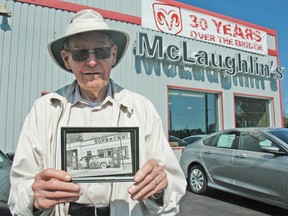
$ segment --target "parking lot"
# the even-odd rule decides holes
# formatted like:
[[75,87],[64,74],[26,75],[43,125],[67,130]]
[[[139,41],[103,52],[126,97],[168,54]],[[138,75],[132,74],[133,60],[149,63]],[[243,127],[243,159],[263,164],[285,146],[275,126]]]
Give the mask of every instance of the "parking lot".
[[288,211],[280,208],[263,203],[230,194],[216,190],[212,190],[206,195],[197,195],[187,190],[186,194],[181,202],[180,209],[180,214],[177,216],[232,216],[266,216],[270,215],[277,216],[284,216],[288,215]]

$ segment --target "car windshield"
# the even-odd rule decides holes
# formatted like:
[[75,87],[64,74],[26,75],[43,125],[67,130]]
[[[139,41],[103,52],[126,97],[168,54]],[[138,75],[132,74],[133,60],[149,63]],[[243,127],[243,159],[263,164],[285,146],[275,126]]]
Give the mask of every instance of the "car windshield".
[[270,133],[272,134],[283,141],[288,144],[288,130],[284,130],[286,131],[271,131]]

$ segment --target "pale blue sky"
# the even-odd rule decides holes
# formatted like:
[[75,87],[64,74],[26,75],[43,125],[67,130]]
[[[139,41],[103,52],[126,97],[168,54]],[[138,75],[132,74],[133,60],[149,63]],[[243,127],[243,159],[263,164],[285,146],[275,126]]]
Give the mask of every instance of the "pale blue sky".
[[200,8],[215,12],[252,23],[275,30],[277,33],[278,39],[278,43],[280,66],[286,68],[283,79],[281,82],[282,87],[283,105],[283,111],[288,114],[288,47],[288,0],[176,0],[179,2],[192,5]]

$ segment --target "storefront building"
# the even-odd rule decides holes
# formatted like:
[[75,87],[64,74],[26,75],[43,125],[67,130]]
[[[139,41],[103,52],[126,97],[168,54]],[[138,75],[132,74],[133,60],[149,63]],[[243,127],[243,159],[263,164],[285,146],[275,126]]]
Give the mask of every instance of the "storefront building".
[[0,33],[0,42],[2,49],[0,60],[0,75],[1,79],[0,92],[0,134],[4,143],[0,143],[2,151],[14,151],[23,122],[34,100],[41,96],[41,92],[48,92],[53,91],[73,81],[74,77],[58,68],[52,61],[48,54],[47,47],[48,42],[58,37],[64,33],[69,18],[74,12],[86,8],[94,9],[100,12],[112,28],[119,28],[127,31],[130,36],[130,44],[125,57],[112,73],[113,80],[123,87],[142,94],[151,100],[160,114],[167,137],[170,135],[182,138],[196,134],[207,134],[223,129],[237,127],[283,127],[282,107],[281,80],[285,71],[280,66],[278,60],[278,49],[276,32],[270,29],[181,3],[169,0],[154,1],[144,0],[135,0],[127,2],[127,0],[94,1],[26,0],[0,0],[0,4],[4,5],[11,12],[11,16],[2,15],[2,21]]
[[[114,167],[119,167],[122,162],[126,164],[132,164],[131,152],[130,133],[124,132],[126,133],[117,133],[113,134],[109,133],[98,136],[92,137],[94,136],[81,136],[81,141],[75,141],[77,142],[71,141],[67,142],[67,146],[65,150],[66,152],[66,161],[67,167],[74,167],[72,162],[73,156],[77,156],[77,160],[82,160],[88,157],[97,156],[97,158],[110,158]],[[82,168],[87,168],[87,165]],[[78,163],[77,166],[78,169]]]

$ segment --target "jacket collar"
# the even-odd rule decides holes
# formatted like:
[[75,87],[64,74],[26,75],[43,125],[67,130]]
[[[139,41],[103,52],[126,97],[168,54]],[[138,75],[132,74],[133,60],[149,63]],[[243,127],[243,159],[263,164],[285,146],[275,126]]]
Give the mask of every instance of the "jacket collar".
[[112,79],[110,79],[111,84],[112,88],[112,95],[114,100],[121,106],[126,107],[128,112],[131,114],[133,113],[134,108],[134,104],[135,104],[133,100],[129,94],[127,90],[118,85],[119,84],[114,83]]
[[[124,107],[126,108],[128,112],[132,114],[134,109],[134,103],[127,91],[129,91],[116,84],[111,78],[110,81],[112,88],[112,98],[115,102],[119,104],[119,107]],[[51,93],[51,99],[50,99],[52,104],[63,103],[72,103],[73,99],[73,96],[76,88],[77,82],[78,81],[74,80],[73,83],[62,88],[53,93]]]

